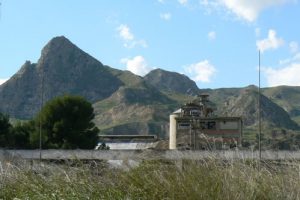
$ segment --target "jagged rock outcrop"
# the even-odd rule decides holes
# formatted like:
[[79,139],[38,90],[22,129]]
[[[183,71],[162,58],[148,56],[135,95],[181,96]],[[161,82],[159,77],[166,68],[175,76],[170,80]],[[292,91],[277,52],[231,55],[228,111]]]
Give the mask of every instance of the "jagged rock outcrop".
[[8,114],[12,117],[19,118],[25,118],[33,115],[40,108],[41,104],[41,78],[37,68],[36,64],[32,64],[30,61],[26,61],[25,63],[17,73],[10,78],[7,82],[0,86],[0,112]]
[[155,69],[148,73],[144,78],[144,80],[152,85],[158,89],[164,91],[175,92],[188,95],[196,95],[200,92],[195,82],[190,79],[186,76],[185,75],[174,72],[167,71],[160,69]]

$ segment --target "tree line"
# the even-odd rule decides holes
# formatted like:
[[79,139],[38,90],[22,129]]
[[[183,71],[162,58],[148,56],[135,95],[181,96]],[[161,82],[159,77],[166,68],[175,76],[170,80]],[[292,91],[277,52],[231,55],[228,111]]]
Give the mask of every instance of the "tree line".
[[92,121],[94,118],[94,111],[92,105],[82,97],[66,95],[64,96],[57,97],[46,103],[38,114],[31,120],[23,122],[19,121],[13,125],[9,122],[9,116],[2,113],[0,113],[0,148],[19,149],[34,149],[39,148],[40,142],[40,137],[41,135],[42,149],[94,149],[98,141],[98,136],[99,130]]

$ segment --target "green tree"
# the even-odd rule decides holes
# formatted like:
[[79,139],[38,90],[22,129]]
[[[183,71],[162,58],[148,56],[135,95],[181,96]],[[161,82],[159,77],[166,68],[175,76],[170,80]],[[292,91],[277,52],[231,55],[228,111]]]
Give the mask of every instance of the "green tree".
[[[42,109],[35,119],[35,123],[38,127],[41,121],[42,128],[42,140],[43,148],[53,148],[74,149],[78,148],[83,149],[93,149],[96,145],[98,141],[98,134],[99,130],[92,121],[94,117],[93,108],[91,104],[82,97],[76,96],[71,96],[67,95],[65,96],[57,97],[47,103]],[[33,145],[33,147],[38,147],[39,141],[39,131],[34,131],[30,137],[31,142]]]
[[13,132],[14,140],[14,148],[21,149],[26,149],[30,148],[30,135],[36,131],[35,125],[33,120],[26,122],[17,122],[14,126],[12,132]]
[[1,113],[0,114],[0,147],[11,147],[13,145],[14,141],[13,134],[12,136],[11,132],[12,127],[9,121],[9,116],[5,115]]

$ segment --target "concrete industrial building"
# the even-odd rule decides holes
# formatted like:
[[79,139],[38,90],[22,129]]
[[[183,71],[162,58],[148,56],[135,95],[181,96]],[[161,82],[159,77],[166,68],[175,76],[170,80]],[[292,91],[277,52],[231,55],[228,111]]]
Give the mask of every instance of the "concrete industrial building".
[[227,117],[215,116],[212,108],[208,99],[209,95],[205,94],[202,94],[195,100],[182,106],[180,109],[174,112],[170,116],[169,149],[176,149],[181,150],[188,149],[192,150],[207,149],[226,149],[239,146],[241,145],[242,135],[242,117]]

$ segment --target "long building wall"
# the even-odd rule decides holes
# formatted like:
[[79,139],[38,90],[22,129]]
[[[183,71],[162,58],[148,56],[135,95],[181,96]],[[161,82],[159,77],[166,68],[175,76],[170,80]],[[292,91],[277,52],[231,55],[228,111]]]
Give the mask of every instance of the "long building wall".
[[[79,159],[86,160],[130,160],[128,159],[137,160],[151,160],[160,159],[179,160],[183,159],[200,160],[208,158],[213,158],[225,160],[238,159],[259,159],[259,151],[186,151],[168,150],[164,151],[148,150],[110,150],[106,151],[88,150],[42,150],[41,156],[43,160],[61,160],[68,159],[75,160]],[[40,150],[0,150],[0,161],[22,159],[35,160],[39,160]],[[300,151],[262,151],[261,154],[262,159],[267,160],[300,160]]]

